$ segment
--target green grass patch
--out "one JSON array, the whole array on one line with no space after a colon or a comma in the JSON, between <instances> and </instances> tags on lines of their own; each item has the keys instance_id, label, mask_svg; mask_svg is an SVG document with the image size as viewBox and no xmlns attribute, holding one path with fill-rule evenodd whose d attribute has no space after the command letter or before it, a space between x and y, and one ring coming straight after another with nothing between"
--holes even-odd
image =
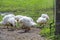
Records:
<instances>
[{"instance_id":1,"label":"green grass patch","mask_svg":"<svg viewBox=\"0 0 60 40\"><path fill-rule=\"evenodd\" d=\"M26 11L31 10L32 11L45 9L49 8L53 8L53 4L54 0L49 0L51 1L47 0L43 1L45 0L0 0L0 11L4 12L5 11L20 11L18 10L23 11L23 10Z\"/></svg>"},{"instance_id":2,"label":"green grass patch","mask_svg":"<svg viewBox=\"0 0 60 40\"><path fill-rule=\"evenodd\" d=\"M55 23L54 23L51 25L51 29L50 29L50 25L44 26L44 28L43 29L41 29L40 33L42 36L47 38L47 40L51 39L51 40L54 40L55 39ZM50 31L50 30L52 30Z\"/></svg>"}]
</instances>

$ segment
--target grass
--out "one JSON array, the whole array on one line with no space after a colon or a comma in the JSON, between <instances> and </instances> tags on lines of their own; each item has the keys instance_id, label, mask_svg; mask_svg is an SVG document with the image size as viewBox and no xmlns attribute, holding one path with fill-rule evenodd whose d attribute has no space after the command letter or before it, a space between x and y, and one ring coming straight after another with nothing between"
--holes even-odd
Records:
<instances>
[{"instance_id":1,"label":"grass","mask_svg":"<svg viewBox=\"0 0 60 40\"><path fill-rule=\"evenodd\" d=\"M21 11L19 10L24 11L30 11L28 10L34 11L44 9L49 8L53 8L52 4L53 6L53 0L49 0L51 1L47 0L43 1L45 0L0 0L0 11L4 12L5 11Z\"/></svg>"},{"instance_id":2,"label":"grass","mask_svg":"<svg viewBox=\"0 0 60 40\"><path fill-rule=\"evenodd\" d=\"M52 15L50 18L52 18L53 15L53 2L54 0L51 0L49 1L49 0L45 0L45 1L44 0L0 0L0 12L12 12L16 14L21 14L22 15L30 16L30 17L34 18L35 22L37 18L43 13L48 13L49 16ZM37 17L35 18L35 17ZM34 17L33 17L34 16Z\"/></svg>"},{"instance_id":3,"label":"grass","mask_svg":"<svg viewBox=\"0 0 60 40\"><path fill-rule=\"evenodd\" d=\"M40 33L43 37L46 37L47 39L48 40L51 39L51 40L55 40L55 23L54 23L51 25L51 29L50 29L50 26L48 25L44 27L43 29L41 29ZM51 30L51 31L50 31Z\"/></svg>"},{"instance_id":4,"label":"grass","mask_svg":"<svg viewBox=\"0 0 60 40\"><path fill-rule=\"evenodd\" d=\"M44 0L0 0L0 12L12 12L17 15L18 14L29 16L32 17L36 21L36 19L43 13L47 13L50 17L52 19L53 16L53 2L54 0L50 0L50 1L49 0L45 0L45 1ZM51 16L50 16L51 15Z\"/></svg>"},{"instance_id":5,"label":"grass","mask_svg":"<svg viewBox=\"0 0 60 40\"><path fill-rule=\"evenodd\" d=\"M16 15L23 15L28 16L33 18L36 23L37 18L41 16L42 13L47 13L48 14L50 18L48 22L49 23L53 20L53 4L54 0L0 0L0 12L11 12L15 14ZM40 33L40 34L45 36L49 38L53 38L54 36L53 31L54 33L54 25L53 27L52 31L53 29L52 36L50 36L49 31L50 33L49 29L50 31L49 26L48 24L48 29L47 27L42 29ZM0 22L2 20L2 16L0 16Z\"/></svg>"}]
</instances>

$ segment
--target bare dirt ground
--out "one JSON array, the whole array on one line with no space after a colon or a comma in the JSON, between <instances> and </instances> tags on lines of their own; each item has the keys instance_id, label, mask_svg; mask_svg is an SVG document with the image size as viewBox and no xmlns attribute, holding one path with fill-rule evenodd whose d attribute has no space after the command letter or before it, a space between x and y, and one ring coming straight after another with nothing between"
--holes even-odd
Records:
<instances>
[{"instance_id":1,"label":"bare dirt ground","mask_svg":"<svg viewBox=\"0 0 60 40\"><path fill-rule=\"evenodd\" d=\"M45 38L43 36L42 38L40 34L39 36L40 29L38 28L31 28L31 30L30 31L25 33L23 30L20 30L8 31L8 29L6 29L0 28L0 40L45 40Z\"/></svg>"}]
</instances>

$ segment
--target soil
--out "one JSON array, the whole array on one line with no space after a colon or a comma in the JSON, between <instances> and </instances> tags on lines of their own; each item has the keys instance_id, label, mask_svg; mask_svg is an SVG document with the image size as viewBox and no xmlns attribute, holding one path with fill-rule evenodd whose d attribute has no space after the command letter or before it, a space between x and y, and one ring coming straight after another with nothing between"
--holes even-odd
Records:
<instances>
[{"instance_id":1,"label":"soil","mask_svg":"<svg viewBox=\"0 0 60 40\"><path fill-rule=\"evenodd\" d=\"M44 37L41 37L41 35L39 35L40 29L39 28L31 28L31 30L29 32L24 32L24 30L20 29L20 30L9 31L7 28L3 28L2 26L0 26L0 40L45 40L45 38ZM2 27L2 28L1 27Z\"/></svg>"}]
</instances>

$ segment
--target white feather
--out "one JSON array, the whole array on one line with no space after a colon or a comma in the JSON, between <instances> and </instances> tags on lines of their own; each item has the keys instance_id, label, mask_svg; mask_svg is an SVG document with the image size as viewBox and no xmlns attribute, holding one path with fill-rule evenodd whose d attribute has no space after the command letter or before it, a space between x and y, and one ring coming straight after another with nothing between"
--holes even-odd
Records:
<instances>
[{"instance_id":1,"label":"white feather","mask_svg":"<svg viewBox=\"0 0 60 40\"><path fill-rule=\"evenodd\" d=\"M9 24L7 25L12 24L13 26L17 25L14 23L17 22L14 17L16 16L12 14L7 14L9 15L4 16L2 21L0 23L4 25Z\"/></svg>"},{"instance_id":2,"label":"white feather","mask_svg":"<svg viewBox=\"0 0 60 40\"><path fill-rule=\"evenodd\" d=\"M47 21L47 19L42 17L39 17L37 21L37 23L41 23L40 24L42 23L45 24Z\"/></svg>"},{"instance_id":3,"label":"white feather","mask_svg":"<svg viewBox=\"0 0 60 40\"><path fill-rule=\"evenodd\" d=\"M41 17L46 18L48 21L49 17L47 14L46 14L42 14Z\"/></svg>"},{"instance_id":4,"label":"white feather","mask_svg":"<svg viewBox=\"0 0 60 40\"><path fill-rule=\"evenodd\" d=\"M36 24L33 20L32 18L28 17L24 17L18 20L20 21L18 22L23 23L23 25L27 26L28 27L35 26Z\"/></svg>"},{"instance_id":5,"label":"white feather","mask_svg":"<svg viewBox=\"0 0 60 40\"><path fill-rule=\"evenodd\" d=\"M15 18L18 22L20 18L21 20L22 17L26 17L27 16L17 15L16 14Z\"/></svg>"}]
</instances>

